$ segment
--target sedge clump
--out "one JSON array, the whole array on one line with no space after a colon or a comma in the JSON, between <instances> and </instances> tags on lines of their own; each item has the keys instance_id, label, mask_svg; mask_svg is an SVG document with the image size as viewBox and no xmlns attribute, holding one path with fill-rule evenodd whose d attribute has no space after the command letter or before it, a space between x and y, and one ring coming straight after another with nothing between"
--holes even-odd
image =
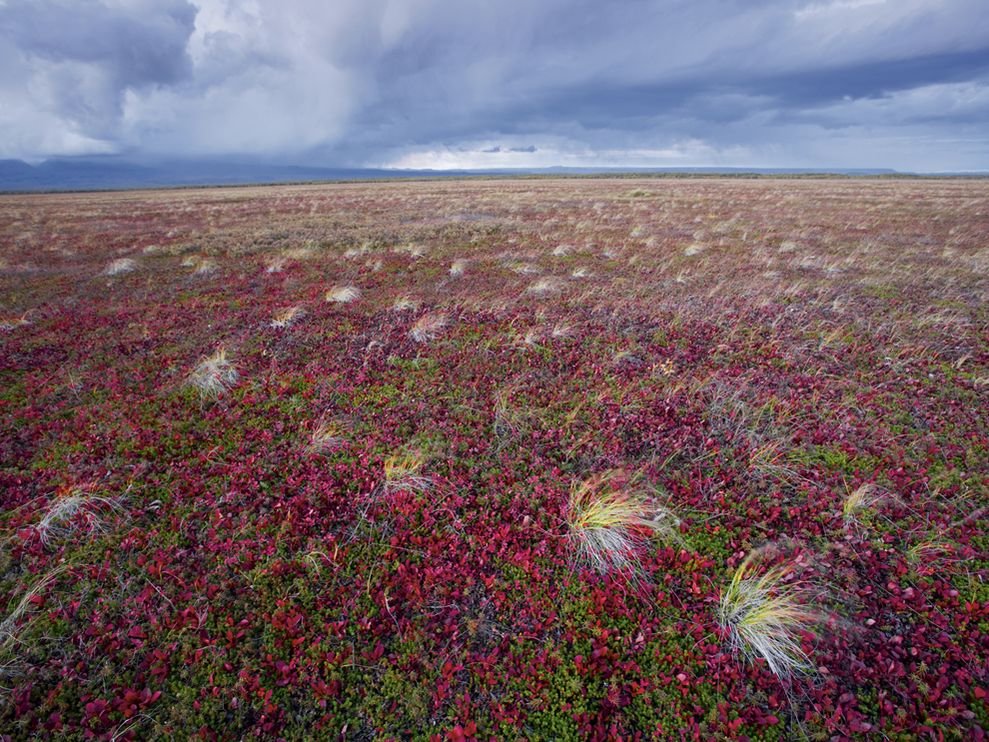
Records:
<instances>
[{"instance_id":1,"label":"sedge clump","mask_svg":"<svg viewBox=\"0 0 989 742\"><path fill-rule=\"evenodd\" d=\"M187 385L193 388L199 393L201 400L214 400L231 389L239 379L239 373L233 363L229 360L225 349L220 348L213 354L202 359L188 377Z\"/></svg>"},{"instance_id":2,"label":"sedge clump","mask_svg":"<svg viewBox=\"0 0 989 742\"><path fill-rule=\"evenodd\" d=\"M795 563L783 563L762 569L760 564L767 553L766 548L751 551L737 568L728 586L722 593L719 604L719 623L727 635L732 651L750 660L761 657L779 679L786 681L797 675L810 673L814 667L802 645L802 635L811 631L823 616L812 605L809 583L797 577Z\"/></svg>"},{"instance_id":3,"label":"sedge clump","mask_svg":"<svg viewBox=\"0 0 989 742\"><path fill-rule=\"evenodd\" d=\"M638 574L641 570L641 552L650 536L658 535L669 541L678 540L679 521L671 511L619 470L600 474L572 486L569 498L567 517L570 541L577 560L602 573L623 569Z\"/></svg>"}]
</instances>

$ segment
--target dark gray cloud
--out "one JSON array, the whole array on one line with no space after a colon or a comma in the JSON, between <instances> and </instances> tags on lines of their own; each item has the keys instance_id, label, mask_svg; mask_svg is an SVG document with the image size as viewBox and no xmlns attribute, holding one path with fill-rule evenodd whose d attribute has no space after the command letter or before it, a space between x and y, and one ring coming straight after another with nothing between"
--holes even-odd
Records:
<instances>
[{"instance_id":1,"label":"dark gray cloud","mask_svg":"<svg viewBox=\"0 0 989 742\"><path fill-rule=\"evenodd\" d=\"M119 147L126 92L178 84L194 72L187 46L195 25L197 8L185 0L83 1L63 0L3 0L0 4L0 55L7 60L0 75L0 89L13 108L0 116L0 133L7 134L11 153L32 156L81 151L113 151Z\"/></svg>"},{"instance_id":2,"label":"dark gray cloud","mask_svg":"<svg viewBox=\"0 0 989 742\"><path fill-rule=\"evenodd\" d=\"M64 152L129 151L151 155L215 154L269 157L326 164L491 167L553 165L647 165L888 166L906 169L989 168L989 23L982 0L628 0L604 3L597 0L302 0L0 0L0 94L12 103L0 112L0 155L40 157Z\"/></svg>"},{"instance_id":3,"label":"dark gray cloud","mask_svg":"<svg viewBox=\"0 0 989 742\"><path fill-rule=\"evenodd\" d=\"M26 56L52 61L100 65L122 86L175 83L190 72L192 66L185 47L194 28L196 7L185 0L171 0L124 5L60 0L7 0L0 8L0 33L14 41Z\"/></svg>"}]
</instances>

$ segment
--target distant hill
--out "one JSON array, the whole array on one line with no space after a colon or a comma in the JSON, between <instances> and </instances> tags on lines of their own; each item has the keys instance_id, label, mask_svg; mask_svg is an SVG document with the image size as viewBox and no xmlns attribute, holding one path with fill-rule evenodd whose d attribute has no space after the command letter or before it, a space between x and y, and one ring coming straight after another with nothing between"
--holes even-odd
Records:
<instances>
[{"instance_id":1,"label":"distant hill","mask_svg":"<svg viewBox=\"0 0 989 742\"><path fill-rule=\"evenodd\" d=\"M37 191L109 190L143 188L262 184L402 178L423 178L477 176L590 175L782 175L823 175L874 176L899 174L891 169L749 168L582 168L560 167L536 169L444 170L403 170L313 167L244 162L212 161L180 161L150 164L133 162L117 157L55 158L34 165L18 160L0 160L0 192Z\"/></svg>"},{"instance_id":2,"label":"distant hill","mask_svg":"<svg viewBox=\"0 0 989 742\"><path fill-rule=\"evenodd\" d=\"M0 160L0 191L58 191L252 184L413 177L441 176L451 174L467 175L467 172L449 173L442 171L401 171L377 169L348 169L290 166L249 163L198 161L140 164L113 158L58 158L33 165L17 160Z\"/></svg>"}]
</instances>

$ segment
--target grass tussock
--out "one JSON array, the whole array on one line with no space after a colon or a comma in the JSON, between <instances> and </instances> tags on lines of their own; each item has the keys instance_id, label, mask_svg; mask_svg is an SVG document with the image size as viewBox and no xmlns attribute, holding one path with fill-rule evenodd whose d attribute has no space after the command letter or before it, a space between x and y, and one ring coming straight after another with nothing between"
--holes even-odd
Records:
<instances>
[{"instance_id":1,"label":"grass tussock","mask_svg":"<svg viewBox=\"0 0 989 742\"><path fill-rule=\"evenodd\" d=\"M195 266L193 274L201 276L214 274L218 270L218 266L215 261L208 258L201 258Z\"/></svg>"},{"instance_id":2,"label":"grass tussock","mask_svg":"<svg viewBox=\"0 0 989 742\"><path fill-rule=\"evenodd\" d=\"M203 358L188 377L187 385L197 390L202 400L214 400L234 387L239 379L239 373L233 363L229 360L225 349L220 348L213 355Z\"/></svg>"},{"instance_id":3,"label":"grass tussock","mask_svg":"<svg viewBox=\"0 0 989 742\"><path fill-rule=\"evenodd\" d=\"M415 259L420 259L426 256L428 252L427 247L419 243L407 243L403 245L394 247L391 251L396 254L403 254Z\"/></svg>"},{"instance_id":4,"label":"grass tussock","mask_svg":"<svg viewBox=\"0 0 989 742\"><path fill-rule=\"evenodd\" d=\"M37 580L21 594L0 624L0 698L12 690L7 684L11 678L18 676L22 671L24 663L22 657L25 648L24 633L32 621L32 616L39 602L38 599L66 568L64 564L56 567Z\"/></svg>"},{"instance_id":5,"label":"grass tussock","mask_svg":"<svg viewBox=\"0 0 989 742\"><path fill-rule=\"evenodd\" d=\"M787 454L783 442L776 440L768 440L752 448L749 457L749 469L757 475L765 477L773 477L783 480L791 480L799 478L796 470L787 464Z\"/></svg>"},{"instance_id":6,"label":"grass tussock","mask_svg":"<svg viewBox=\"0 0 989 742\"><path fill-rule=\"evenodd\" d=\"M547 277L533 282L527 289L528 293L536 295L544 295L555 294L562 290L561 282L557 278Z\"/></svg>"},{"instance_id":7,"label":"grass tussock","mask_svg":"<svg viewBox=\"0 0 989 742\"><path fill-rule=\"evenodd\" d=\"M186 255L180 263L181 267L192 268L194 275L208 275L216 272L218 269L216 262L209 258L201 255Z\"/></svg>"},{"instance_id":8,"label":"grass tussock","mask_svg":"<svg viewBox=\"0 0 989 742\"><path fill-rule=\"evenodd\" d=\"M866 513L877 508L892 495L881 487L872 483L864 483L854 490L848 493L842 504L842 516L846 526L856 525Z\"/></svg>"},{"instance_id":9,"label":"grass tussock","mask_svg":"<svg viewBox=\"0 0 989 742\"><path fill-rule=\"evenodd\" d=\"M419 449L408 449L392 455L385 459L383 466L384 477L383 490L389 492L403 489L420 492L428 490L432 484L431 477L421 474L427 462L427 455Z\"/></svg>"},{"instance_id":10,"label":"grass tussock","mask_svg":"<svg viewBox=\"0 0 989 742\"><path fill-rule=\"evenodd\" d=\"M414 311L420 307L421 302L406 296L403 296L396 299L392 305L392 310L396 312Z\"/></svg>"},{"instance_id":11,"label":"grass tussock","mask_svg":"<svg viewBox=\"0 0 989 742\"><path fill-rule=\"evenodd\" d=\"M311 259L317 255L316 246L312 244L306 244L306 245L290 248L283 251L282 255L289 260L303 261Z\"/></svg>"},{"instance_id":12,"label":"grass tussock","mask_svg":"<svg viewBox=\"0 0 989 742\"><path fill-rule=\"evenodd\" d=\"M349 303L355 301L361 297L361 293L360 289L352 285L341 285L334 287L327 291L324 298L326 302L341 304Z\"/></svg>"},{"instance_id":13,"label":"grass tussock","mask_svg":"<svg viewBox=\"0 0 989 742\"><path fill-rule=\"evenodd\" d=\"M270 326L277 329L286 329L290 327L300 320L306 315L306 311L300 306L297 305L277 311L273 316Z\"/></svg>"},{"instance_id":14,"label":"grass tussock","mask_svg":"<svg viewBox=\"0 0 989 742\"><path fill-rule=\"evenodd\" d=\"M429 313L419 318L414 324L408 333L410 338L417 343L424 343L435 339L449 324L449 317L441 313Z\"/></svg>"},{"instance_id":15,"label":"grass tussock","mask_svg":"<svg viewBox=\"0 0 989 742\"><path fill-rule=\"evenodd\" d=\"M785 681L795 676L812 672L814 667L802 645L801 638L804 633L812 633L812 629L821 621L821 614L812 607L809 585L797 577L795 564L785 563L761 569L760 564L768 554L765 548L751 551L736 570L728 587L722 593L719 605L719 624L727 632L731 650L751 660L761 657L776 676Z\"/></svg>"},{"instance_id":16,"label":"grass tussock","mask_svg":"<svg viewBox=\"0 0 989 742\"><path fill-rule=\"evenodd\" d=\"M283 272L287 265L288 261L286 257L282 256L274 256L267 261L265 267L265 272L269 274L274 274Z\"/></svg>"},{"instance_id":17,"label":"grass tussock","mask_svg":"<svg viewBox=\"0 0 989 742\"><path fill-rule=\"evenodd\" d=\"M104 276L114 276L129 273L135 271L138 266L137 261L131 258L118 258L110 262L103 271Z\"/></svg>"},{"instance_id":18,"label":"grass tussock","mask_svg":"<svg viewBox=\"0 0 989 742\"><path fill-rule=\"evenodd\" d=\"M57 495L45 510L35 529L42 544L47 548L78 533L97 535L106 532L105 517L113 511L119 510L121 506L118 499L93 494L77 487Z\"/></svg>"},{"instance_id":19,"label":"grass tussock","mask_svg":"<svg viewBox=\"0 0 989 742\"><path fill-rule=\"evenodd\" d=\"M554 325L550 333L552 338L559 339L565 339L573 336L574 332L573 326L564 322L561 322Z\"/></svg>"},{"instance_id":20,"label":"grass tussock","mask_svg":"<svg viewBox=\"0 0 989 742\"><path fill-rule=\"evenodd\" d=\"M352 427L344 420L328 420L319 424L313 432L307 445L305 451L310 454L325 454L337 449L344 445Z\"/></svg>"},{"instance_id":21,"label":"grass tussock","mask_svg":"<svg viewBox=\"0 0 989 742\"><path fill-rule=\"evenodd\" d=\"M540 273L541 269L536 265L531 263L520 261L509 263L508 267L511 271L521 275L534 275Z\"/></svg>"},{"instance_id":22,"label":"grass tussock","mask_svg":"<svg viewBox=\"0 0 989 742\"><path fill-rule=\"evenodd\" d=\"M637 484L637 477L630 478L621 471L609 471L573 485L569 496L567 518L570 541L578 561L588 565L600 573L622 570L638 573L641 568L640 554L650 536L659 535L665 540L678 540L679 521L672 512Z\"/></svg>"},{"instance_id":23,"label":"grass tussock","mask_svg":"<svg viewBox=\"0 0 989 742\"><path fill-rule=\"evenodd\" d=\"M513 438L529 427L529 408L513 401L513 397L517 390L517 385L513 383L496 390L493 396L493 425L495 434L500 438L507 439Z\"/></svg>"},{"instance_id":24,"label":"grass tussock","mask_svg":"<svg viewBox=\"0 0 989 742\"><path fill-rule=\"evenodd\" d=\"M20 327L31 324L26 314L19 317L8 317L0 318L0 331L4 331L8 332Z\"/></svg>"}]
</instances>

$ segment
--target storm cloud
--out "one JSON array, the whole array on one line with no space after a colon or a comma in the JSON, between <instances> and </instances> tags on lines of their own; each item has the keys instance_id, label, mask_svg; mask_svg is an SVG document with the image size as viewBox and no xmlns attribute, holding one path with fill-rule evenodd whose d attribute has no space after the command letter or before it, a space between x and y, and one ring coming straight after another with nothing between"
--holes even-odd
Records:
<instances>
[{"instance_id":1,"label":"storm cloud","mask_svg":"<svg viewBox=\"0 0 989 742\"><path fill-rule=\"evenodd\" d=\"M627 0L607 3L585 0L252 0L0 0L0 156L35 159L65 154L128 153L146 157L239 156L331 165L422 167L531 167L555 165L661 166L880 167L920 170L989 169L989 18L982 0L762 0Z\"/></svg>"}]
</instances>

